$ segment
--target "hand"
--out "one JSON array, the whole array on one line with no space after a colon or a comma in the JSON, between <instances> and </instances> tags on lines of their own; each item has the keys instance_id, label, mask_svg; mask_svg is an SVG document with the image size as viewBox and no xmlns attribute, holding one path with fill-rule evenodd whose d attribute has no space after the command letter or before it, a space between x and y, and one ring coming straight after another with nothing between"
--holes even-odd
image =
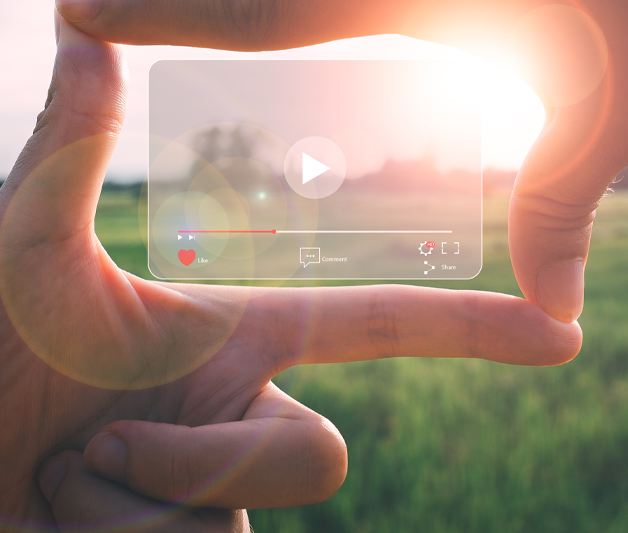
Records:
<instances>
[{"instance_id":1,"label":"hand","mask_svg":"<svg viewBox=\"0 0 628 533\"><path fill-rule=\"evenodd\" d=\"M628 40L625 35L628 19L628 4L623 0L583 0L576 3L581 10L547 0L440 0L398 0L384 3L373 0L348 0L323 2L196 0L174 3L164 0L56 0L61 12L80 29L103 40L135 44L166 44L246 50L277 49L308 45L335 39L383 33L399 33L461 48L489 59L496 59L507 48L523 68L522 76L543 99L548 117L543 130L522 166L512 194L509 221L509 239L513 267L523 294L557 319L569 322L580 316L584 295L584 272L595 209L611 181L628 163Z\"/></svg>"},{"instance_id":2,"label":"hand","mask_svg":"<svg viewBox=\"0 0 628 533\"><path fill-rule=\"evenodd\" d=\"M150 513L157 508L154 499L200 507L235 508L298 505L325 500L342 484L346 470L346 447L330 422L281 393L269 380L280 371L294 364L353 361L396 356L475 357L515 364L551 365L566 362L579 351L581 336L579 325L559 323L525 300L497 294L392 286L310 289L275 289L222 287L149 282L117 269L93 232L93 219L101 183L123 119L125 96L124 66L118 47L90 38L63 21L59 23L59 49L48 102L34 133L0 192L0 380L1 408L0 516L10 517L9 528L59 520L61 527L72 527L72 521L98 522L104 516L121 522L138 508ZM90 477L76 454L64 451L66 475L58 462L46 462L38 478L52 508L34 481L42 460L63 450L83 451L88 470L117 485ZM197 519L202 511L192 509L180 519ZM128 499L128 507L119 508L119 498Z\"/></svg>"},{"instance_id":3,"label":"hand","mask_svg":"<svg viewBox=\"0 0 628 533\"><path fill-rule=\"evenodd\" d=\"M248 293L228 289L212 291L207 287L149 283L117 270L93 233L93 218L100 185L123 118L125 98L124 64L117 47L91 39L59 20L59 50L48 101L35 131L0 194L0 414L0 529L41 528L57 519L62 530L80 524L101 527L104 520L134 526L133 530L202 526L211 531L246 531L246 513L205 509L178 513L174 522L161 504L88 474L79 453L67 451L46 462L36 476L43 459L64 450L82 451L102 427L118 419L92 441L83 458L92 470L131 486L147 486L143 494L174 502L229 508L304 504L326 499L342 482L346 469L346 450L342 438L328 421L284 395L269 380L287 359L299 320L285 328L281 321L287 310L273 310L272 303L247 311ZM115 445L111 435L119 435L128 443ZM307 308L307 298L287 303Z\"/></svg>"}]
</instances>

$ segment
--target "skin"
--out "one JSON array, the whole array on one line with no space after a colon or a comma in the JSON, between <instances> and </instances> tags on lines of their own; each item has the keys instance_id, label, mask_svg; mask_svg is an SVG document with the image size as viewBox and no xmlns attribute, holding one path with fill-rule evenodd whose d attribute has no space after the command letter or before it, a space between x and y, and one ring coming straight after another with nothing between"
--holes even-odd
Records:
<instances>
[{"instance_id":1,"label":"skin","mask_svg":"<svg viewBox=\"0 0 628 533\"><path fill-rule=\"evenodd\" d=\"M89 22L59 23L60 44L49 101L34 133L0 193L0 346L0 381L3 460L0 464L0 511L4 520L20 524L57 523L63 531L77 522L99 524L104 518L125 521L142 511L154 517L148 524L133 524L134 530L185 529L240 531L246 527L245 513L207 508L249 508L313 503L329 497L341 484L346 471L346 450L341 437L329 422L278 391L269 380L281 370L295 364L352 361L396 356L475 357L515 364L559 364L569 360L580 350L580 327L570 321L581 309L577 268L553 298L538 299L538 275L550 264L584 263L596 201L616 173L625 165L625 105L616 89L625 77L625 43L618 36L627 11L618 1L585 7L606 37L608 65L598 86L582 99L565 107L560 83L537 82L548 107L548 123L521 171L513 196L510 227L513 264L527 301L502 295L395 286L322 289L249 289L147 282L119 270L106 255L93 232L93 218L101 182L124 116L124 71L119 49L101 40L147 44L156 42L253 50L294 46L344 37L394 31L483 52L504 43L518 20L540 2L475 2L473 12L457 2L387 4L384 16L374 16L380 3L316 3L230 4L188 2L177 12L168 11L169 3L114 1L88 16L67 18ZM159 515L156 500L176 501L195 506L174 515ZM224 476L220 470L238 448L251 452ZM110 436L122 437L127 450L126 464L118 462ZM534 51L524 30L519 49ZM468 33L455 31L457 18L465 22ZM563 322L544 314L534 301Z\"/></svg>"}]
</instances>

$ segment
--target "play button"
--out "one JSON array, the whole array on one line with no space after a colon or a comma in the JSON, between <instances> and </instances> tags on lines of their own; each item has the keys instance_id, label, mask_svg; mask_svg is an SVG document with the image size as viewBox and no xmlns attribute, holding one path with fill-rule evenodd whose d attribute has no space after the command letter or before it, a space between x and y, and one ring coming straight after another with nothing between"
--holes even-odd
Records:
<instances>
[{"instance_id":1,"label":"play button","mask_svg":"<svg viewBox=\"0 0 628 533\"><path fill-rule=\"evenodd\" d=\"M346 173L346 162L343 152L335 143L324 137L307 137L294 144L289 150L284 163L284 171L287 182L296 193L304 197L312 199L320 199L329 196L338 190L344 180Z\"/></svg>"},{"instance_id":2,"label":"play button","mask_svg":"<svg viewBox=\"0 0 628 533\"><path fill-rule=\"evenodd\" d=\"M331 168L323 164L305 153L303 153L302 164L302 173L303 179L302 183L304 184L319 176Z\"/></svg>"}]
</instances>

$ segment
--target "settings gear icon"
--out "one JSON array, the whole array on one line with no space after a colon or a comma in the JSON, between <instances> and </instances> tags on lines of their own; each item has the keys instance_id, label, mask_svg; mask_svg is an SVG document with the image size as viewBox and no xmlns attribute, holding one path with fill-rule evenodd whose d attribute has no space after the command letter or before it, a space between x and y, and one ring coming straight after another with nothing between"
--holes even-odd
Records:
<instances>
[{"instance_id":1,"label":"settings gear icon","mask_svg":"<svg viewBox=\"0 0 628 533\"><path fill-rule=\"evenodd\" d=\"M431 254L432 252L433 246L433 244L429 241L424 241L419 247L419 249L420 253L426 256ZM425 252L423 250L423 249L426 245L428 250L429 251ZM432 245L432 246L427 246L428 244Z\"/></svg>"}]
</instances>

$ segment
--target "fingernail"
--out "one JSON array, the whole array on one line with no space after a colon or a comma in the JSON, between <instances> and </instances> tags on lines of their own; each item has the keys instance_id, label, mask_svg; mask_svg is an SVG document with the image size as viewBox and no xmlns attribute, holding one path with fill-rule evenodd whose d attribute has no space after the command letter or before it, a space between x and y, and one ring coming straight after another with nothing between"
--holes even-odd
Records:
<instances>
[{"instance_id":1,"label":"fingernail","mask_svg":"<svg viewBox=\"0 0 628 533\"><path fill-rule=\"evenodd\" d=\"M91 448L89 453L92 458L92 462L97 466L98 470L112 479L123 481L125 478L126 472L127 448L125 442L119 437L108 431L103 431L94 437L89 446Z\"/></svg>"},{"instance_id":2,"label":"fingernail","mask_svg":"<svg viewBox=\"0 0 628 533\"><path fill-rule=\"evenodd\" d=\"M51 502L67 472L67 466L62 456L58 455L48 459L42 465L39 476L39 484L42 491L47 500Z\"/></svg>"},{"instance_id":3,"label":"fingernail","mask_svg":"<svg viewBox=\"0 0 628 533\"><path fill-rule=\"evenodd\" d=\"M68 21L74 23L91 21L99 15L104 5L104 0L56 0L56 6L61 15Z\"/></svg>"},{"instance_id":4,"label":"fingernail","mask_svg":"<svg viewBox=\"0 0 628 533\"><path fill-rule=\"evenodd\" d=\"M536 282L536 296L538 305L547 313L555 318L564 322L571 322L577 319L582 312L584 299L584 264L582 260L552 264L543 268L537 273Z\"/></svg>"}]
</instances>

